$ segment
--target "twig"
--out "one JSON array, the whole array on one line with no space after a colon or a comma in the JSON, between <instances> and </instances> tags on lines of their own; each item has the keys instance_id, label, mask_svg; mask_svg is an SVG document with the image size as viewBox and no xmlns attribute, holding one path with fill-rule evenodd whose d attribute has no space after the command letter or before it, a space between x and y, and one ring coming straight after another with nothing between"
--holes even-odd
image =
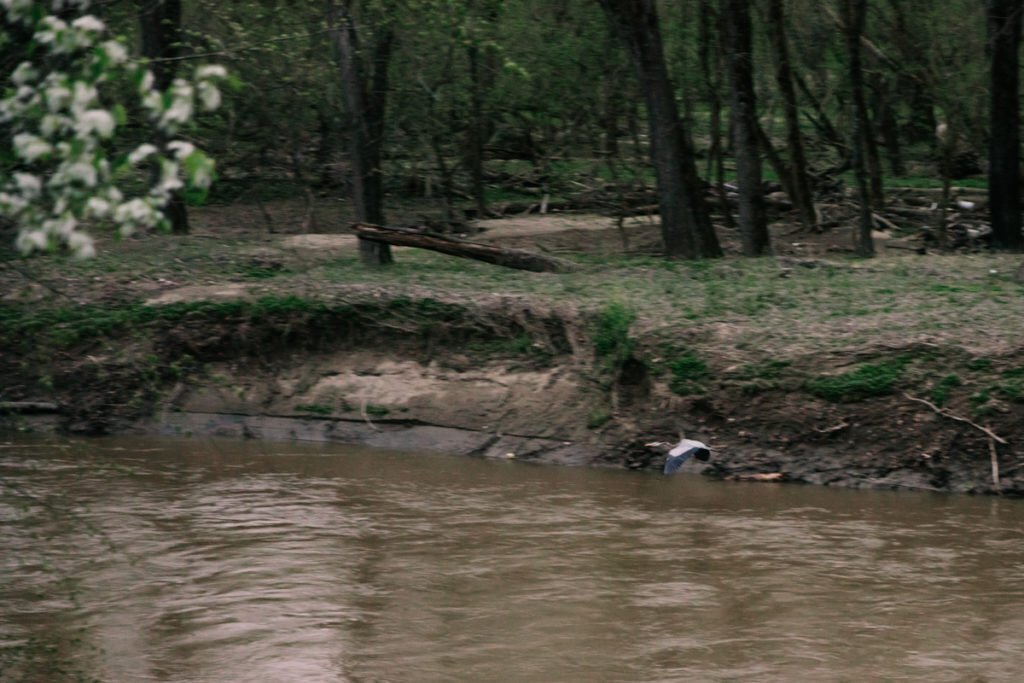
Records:
<instances>
[{"instance_id":1,"label":"twig","mask_svg":"<svg viewBox=\"0 0 1024 683\"><path fill-rule=\"evenodd\" d=\"M994 442L1004 445L1009 445L1007 441L993 432L991 429L984 427L966 418L954 414L944 409L940 408L934 404L924 399L914 397L906 393L903 394L907 399L924 404L938 414L947 418L967 424L984 433Z\"/></svg>"},{"instance_id":2,"label":"twig","mask_svg":"<svg viewBox=\"0 0 1024 683\"><path fill-rule=\"evenodd\" d=\"M895 233L899 231L899 228L894 223L877 213L873 212L872 217L876 222L887 228Z\"/></svg>"},{"instance_id":3,"label":"twig","mask_svg":"<svg viewBox=\"0 0 1024 683\"><path fill-rule=\"evenodd\" d=\"M998 455L996 445L994 440L990 437L989 442L992 478L994 490L998 493L1001 493L1001 488L999 468Z\"/></svg>"},{"instance_id":4,"label":"twig","mask_svg":"<svg viewBox=\"0 0 1024 683\"><path fill-rule=\"evenodd\" d=\"M841 431L849 427L849 423L842 419L839 423L831 427L823 429L815 428L815 432L820 433L818 434L826 435Z\"/></svg>"}]
</instances>

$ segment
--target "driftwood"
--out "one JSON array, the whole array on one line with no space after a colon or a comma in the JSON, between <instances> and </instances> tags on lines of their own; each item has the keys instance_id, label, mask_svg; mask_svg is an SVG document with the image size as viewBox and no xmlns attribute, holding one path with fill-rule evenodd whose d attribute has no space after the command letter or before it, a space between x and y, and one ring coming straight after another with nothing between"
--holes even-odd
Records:
<instances>
[{"instance_id":1,"label":"driftwood","mask_svg":"<svg viewBox=\"0 0 1024 683\"><path fill-rule=\"evenodd\" d=\"M359 237L398 246L416 247L455 256L474 259L505 267L536 272L568 272L578 269L577 265L570 261L523 250L502 248L490 245L404 228L388 227L364 223L355 223L352 228Z\"/></svg>"}]
</instances>

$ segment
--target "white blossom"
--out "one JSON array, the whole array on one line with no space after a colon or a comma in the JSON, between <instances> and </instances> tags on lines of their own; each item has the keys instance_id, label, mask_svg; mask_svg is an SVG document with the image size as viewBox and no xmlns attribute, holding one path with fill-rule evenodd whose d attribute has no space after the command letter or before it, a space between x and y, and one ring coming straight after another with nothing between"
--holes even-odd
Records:
<instances>
[{"instance_id":1,"label":"white blossom","mask_svg":"<svg viewBox=\"0 0 1024 683\"><path fill-rule=\"evenodd\" d=\"M179 163L165 159L161 161L161 172L159 181L152 191L153 195L159 197L166 197L176 190L182 189L184 185L179 175Z\"/></svg>"},{"instance_id":2,"label":"white blossom","mask_svg":"<svg viewBox=\"0 0 1024 683\"><path fill-rule=\"evenodd\" d=\"M42 229L47 233L65 239L71 235L77 226L78 222L73 216L66 213L55 218L49 219L42 224Z\"/></svg>"},{"instance_id":3,"label":"white blossom","mask_svg":"<svg viewBox=\"0 0 1024 683\"><path fill-rule=\"evenodd\" d=\"M217 109L221 103L221 97L220 90L214 85L207 81L201 81L197 86L198 96L205 110L210 111Z\"/></svg>"},{"instance_id":4,"label":"white blossom","mask_svg":"<svg viewBox=\"0 0 1024 683\"><path fill-rule=\"evenodd\" d=\"M46 155L50 154L53 150L53 146L43 139L35 135L28 133L20 133L14 136L13 141L16 154L26 161L32 162Z\"/></svg>"},{"instance_id":5,"label":"white blossom","mask_svg":"<svg viewBox=\"0 0 1024 683\"><path fill-rule=\"evenodd\" d=\"M128 58L128 54L127 50L123 44L115 40L110 40L103 43L102 48L108 60L114 64L120 64L125 62Z\"/></svg>"},{"instance_id":6,"label":"white blossom","mask_svg":"<svg viewBox=\"0 0 1024 683\"><path fill-rule=\"evenodd\" d=\"M36 250L45 250L48 245L48 239L46 233L42 230L38 229L30 231L23 231L19 236L16 242L16 246L22 253L26 254Z\"/></svg>"},{"instance_id":7,"label":"white blossom","mask_svg":"<svg viewBox=\"0 0 1024 683\"><path fill-rule=\"evenodd\" d=\"M160 93L154 90L150 90L142 99L142 105L154 115L156 115L163 111L163 99Z\"/></svg>"},{"instance_id":8,"label":"white blossom","mask_svg":"<svg viewBox=\"0 0 1024 683\"><path fill-rule=\"evenodd\" d=\"M14 183L23 197L30 200L38 197L42 189L42 182L38 176L28 173L23 173L19 172L14 174Z\"/></svg>"},{"instance_id":9,"label":"white blossom","mask_svg":"<svg viewBox=\"0 0 1024 683\"><path fill-rule=\"evenodd\" d=\"M96 252L93 239L86 233L80 231L76 231L67 236L67 244L69 248L77 258L92 258Z\"/></svg>"},{"instance_id":10,"label":"white blossom","mask_svg":"<svg viewBox=\"0 0 1024 683\"><path fill-rule=\"evenodd\" d=\"M189 180L192 185L196 187L204 190L209 188L213 181L213 173L214 165L213 161L209 159L205 159L203 163L196 166L191 173Z\"/></svg>"},{"instance_id":11,"label":"white blossom","mask_svg":"<svg viewBox=\"0 0 1024 683\"><path fill-rule=\"evenodd\" d=\"M32 0L1 0L0 5L15 18L31 9L32 5Z\"/></svg>"},{"instance_id":12,"label":"white blossom","mask_svg":"<svg viewBox=\"0 0 1024 683\"><path fill-rule=\"evenodd\" d=\"M140 93L148 93L153 90L155 78L152 72L148 70L143 74L138 87Z\"/></svg>"},{"instance_id":13,"label":"white blossom","mask_svg":"<svg viewBox=\"0 0 1024 683\"><path fill-rule=\"evenodd\" d=\"M128 157L129 164L136 165L158 151L154 145L147 143L143 143L130 153Z\"/></svg>"},{"instance_id":14,"label":"white blossom","mask_svg":"<svg viewBox=\"0 0 1024 683\"><path fill-rule=\"evenodd\" d=\"M91 109L80 114L75 124L75 129L76 135L80 138L86 138L94 133L100 137L105 139L111 137L114 131L115 123L113 116L107 111L102 109Z\"/></svg>"},{"instance_id":15,"label":"white blossom","mask_svg":"<svg viewBox=\"0 0 1024 683\"><path fill-rule=\"evenodd\" d=\"M28 200L19 194L12 194L5 192L0 192L0 215L11 217L18 215L28 207Z\"/></svg>"},{"instance_id":16,"label":"white blossom","mask_svg":"<svg viewBox=\"0 0 1024 683\"><path fill-rule=\"evenodd\" d=\"M167 149L173 152L175 157L179 160L183 159L191 155L195 150L195 146L188 142L180 140L176 140L167 144Z\"/></svg>"},{"instance_id":17,"label":"white blossom","mask_svg":"<svg viewBox=\"0 0 1024 683\"><path fill-rule=\"evenodd\" d=\"M71 90L60 84L49 85L43 92L48 109L51 113L55 113L65 107L71 101Z\"/></svg>"},{"instance_id":18,"label":"white blossom","mask_svg":"<svg viewBox=\"0 0 1024 683\"><path fill-rule=\"evenodd\" d=\"M170 106L162 114L159 121L160 128L170 131L176 130L178 126L188 122L193 117L193 86L180 78L173 81L170 91L173 98Z\"/></svg>"},{"instance_id":19,"label":"white blossom","mask_svg":"<svg viewBox=\"0 0 1024 683\"><path fill-rule=\"evenodd\" d=\"M50 181L51 184L56 185L68 184L76 182L80 183L88 188L96 186L98 179L96 169L90 162L80 160L63 164L53 176Z\"/></svg>"},{"instance_id":20,"label":"white blossom","mask_svg":"<svg viewBox=\"0 0 1024 683\"><path fill-rule=\"evenodd\" d=\"M133 166L155 156L161 171L146 196L127 199L116 185L106 141L120 132L107 92L100 93L97 86L117 75L138 75L138 101L163 134L173 134L193 119L197 106L207 111L219 107L222 97L215 80L226 78L227 72L220 64L197 68L192 80L176 79L165 94L154 89L154 75L131 60L123 42L104 37L108 28L100 18L82 13L89 0L0 0L0 24L19 24L33 33L34 51L8 75L13 89L0 96L0 121L12 137L8 140L22 168L0 179L0 215L14 219L19 227L17 246L25 253L63 244L77 257L91 257L97 252L92 237L82 230L82 220L111 221L125 236L140 227L154 227L166 221L161 210L172 193L186 186L207 188L213 179L214 162L185 140L168 143L165 156L151 143L139 144L127 157ZM67 9L78 18L65 20ZM53 8L47 17L46 6Z\"/></svg>"},{"instance_id":21,"label":"white blossom","mask_svg":"<svg viewBox=\"0 0 1024 683\"><path fill-rule=\"evenodd\" d=\"M46 114L41 119L39 125L39 132L46 138L51 138L70 124L70 120L66 117L53 114Z\"/></svg>"},{"instance_id":22,"label":"white blossom","mask_svg":"<svg viewBox=\"0 0 1024 683\"><path fill-rule=\"evenodd\" d=\"M71 26L82 31L87 31L100 33L106 30L105 24L99 19L92 15L83 15L72 22Z\"/></svg>"},{"instance_id":23,"label":"white blossom","mask_svg":"<svg viewBox=\"0 0 1024 683\"><path fill-rule=\"evenodd\" d=\"M121 225L121 232L125 235L130 235L136 226L141 225L148 227L152 227L158 224L161 218L159 213L153 205L141 198L135 198L118 206L114 213L114 220Z\"/></svg>"},{"instance_id":24,"label":"white blossom","mask_svg":"<svg viewBox=\"0 0 1024 683\"><path fill-rule=\"evenodd\" d=\"M111 203L105 199L95 196L89 198L86 203L85 210L86 215L100 219L105 218L110 215L112 208Z\"/></svg>"},{"instance_id":25,"label":"white blossom","mask_svg":"<svg viewBox=\"0 0 1024 683\"><path fill-rule=\"evenodd\" d=\"M120 204L123 199L123 194L116 186L110 185L102 196L112 204Z\"/></svg>"},{"instance_id":26,"label":"white blossom","mask_svg":"<svg viewBox=\"0 0 1024 683\"><path fill-rule=\"evenodd\" d=\"M38 78L38 72L29 61L25 61L20 63L10 77L13 83L19 86L23 86Z\"/></svg>"},{"instance_id":27,"label":"white blossom","mask_svg":"<svg viewBox=\"0 0 1024 683\"><path fill-rule=\"evenodd\" d=\"M98 99L98 90L93 86L80 81L76 81L74 85L74 91L72 108L78 110L83 110L93 105Z\"/></svg>"},{"instance_id":28,"label":"white blossom","mask_svg":"<svg viewBox=\"0 0 1024 683\"><path fill-rule=\"evenodd\" d=\"M227 72L224 66L215 64L213 65L206 65L199 67L196 71L195 76L197 80L220 78L222 79L227 77Z\"/></svg>"}]
</instances>

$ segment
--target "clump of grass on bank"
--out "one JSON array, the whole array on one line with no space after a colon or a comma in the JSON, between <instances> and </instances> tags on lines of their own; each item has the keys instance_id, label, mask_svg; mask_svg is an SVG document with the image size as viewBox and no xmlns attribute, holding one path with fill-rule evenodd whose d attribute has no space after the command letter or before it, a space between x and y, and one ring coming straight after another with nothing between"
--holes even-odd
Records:
<instances>
[{"instance_id":1,"label":"clump of grass on bank","mask_svg":"<svg viewBox=\"0 0 1024 683\"><path fill-rule=\"evenodd\" d=\"M704 393L706 388L701 383L711 375L706 363L692 352L687 352L669 361L668 366L671 375L669 386L670 390L679 395L684 395Z\"/></svg>"},{"instance_id":2,"label":"clump of grass on bank","mask_svg":"<svg viewBox=\"0 0 1024 683\"><path fill-rule=\"evenodd\" d=\"M632 357L637 342L630 335L630 328L636 318L636 313L621 303L615 302L606 306L598 315L595 327L593 344L596 356L603 362L606 368L611 369L620 367L628 358Z\"/></svg>"},{"instance_id":3,"label":"clump of grass on bank","mask_svg":"<svg viewBox=\"0 0 1024 683\"><path fill-rule=\"evenodd\" d=\"M812 394L831 402L852 402L878 396L891 395L902 376L907 360L901 358L873 364L864 364L853 370L838 375L812 378L807 383L807 388Z\"/></svg>"}]
</instances>

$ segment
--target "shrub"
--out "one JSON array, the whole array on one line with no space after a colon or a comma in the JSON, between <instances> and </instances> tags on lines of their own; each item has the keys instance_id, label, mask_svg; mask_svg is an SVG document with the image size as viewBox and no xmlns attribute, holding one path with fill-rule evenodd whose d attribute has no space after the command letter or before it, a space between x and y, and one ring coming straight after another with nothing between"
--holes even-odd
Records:
<instances>
[{"instance_id":1,"label":"shrub","mask_svg":"<svg viewBox=\"0 0 1024 683\"><path fill-rule=\"evenodd\" d=\"M807 388L812 394L832 402L853 402L876 396L884 396L892 393L895 385L900 378L906 361L899 360L873 364L865 364L851 371L837 375L816 378L808 381Z\"/></svg>"}]
</instances>

